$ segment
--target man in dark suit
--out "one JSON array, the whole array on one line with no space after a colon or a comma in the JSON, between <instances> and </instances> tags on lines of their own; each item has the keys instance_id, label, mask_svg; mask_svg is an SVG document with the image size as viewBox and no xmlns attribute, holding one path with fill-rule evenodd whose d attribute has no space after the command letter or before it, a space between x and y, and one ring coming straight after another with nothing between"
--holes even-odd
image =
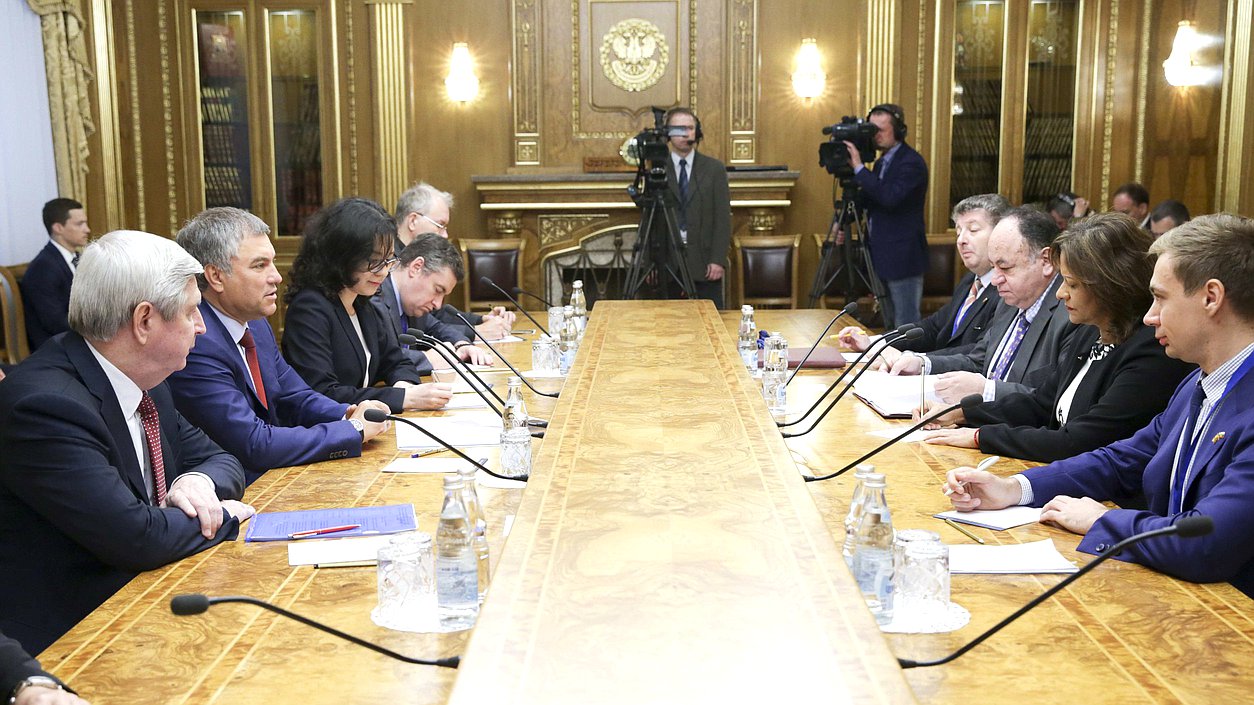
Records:
<instances>
[{"instance_id":1,"label":"man in dark suit","mask_svg":"<svg viewBox=\"0 0 1254 705\"><path fill-rule=\"evenodd\" d=\"M917 339L900 341L892 347L897 351L934 352L941 354L956 354L971 351L983 336L1001 300L991 282L993 275L992 264L988 257L988 239L994 227L1011 208L1008 202L998 194L984 194L965 198L954 207L953 214L957 235L956 250L969 272L958 283L951 301L918 324L924 334ZM872 342L859 327L846 327L838 333L841 344L858 352L866 350Z\"/></svg>"},{"instance_id":2,"label":"man in dark suit","mask_svg":"<svg viewBox=\"0 0 1254 705\"><path fill-rule=\"evenodd\" d=\"M111 233L85 249L69 305L71 331L52 338L0 384L0 575L0 628L34 654L42 650L141 571L155 569L237 536L240 521L253 515L253 508L234 500L243 496L244 476L241 464L178 414L164 380L183 365L197 335L204 332L195 278L202 267L170 240L150 234L125 231Z\"/></svg>"},{"instance_id":3,"label":"man in dark suit","mask_svg":"<svg viewBox=\"0 0 1254 705\"><path fill-rule=\"evenodd\" d=\"M176 241L203 265L205 271L198 278L203 298L200 309L206 330L188 356L186 368L171 375L168 383L178 409L185 417L243 463L249 484L268 469L361 455L363 443L386 429L386 424L366 421L363 415L368 407L388 411L386 404L369 400L354 406L336 402L312 390L282 357L267 318L277 309L277 288L282 279L274 264L275 252L268 237L269 227L254 215L238 208L212 208L191 219L178 234Z\"/></svg>"},{"instance_id":4,"label":"man in dark suit","mask_svg":"<svg viewBox=\"0 0 1254 705\"><path fill-rule=\"evenodd\" d=\"M420 234L434 233L446 239L450 238L448 229L454 200L450 193L439 190L425 182L419 182L408 189L399 197L395 213L398 228L394 254L399 257L406 246ZM445 303L431 313L435 320L452 328L463 329L466 339L473 339L473 334L458 316L464 316L486 340L499 340L509 335L515 318L515 313L498 306L486 314L461 311L451 304ZM421 373L426 374L431 370L429 364L425 369L420 367Z\"/></svg>"},{"instance_id":5,"label":"man in dark suit","mask_svg":"<svg viewBox=\"0 0 1254 705\"><path fill-rule=\"evenodd\" d=\"M936 383L936 393L946 403L953 403L971 394L981 394L987 402L1013 392L1030 392L1061 359L1063 347L1079 326L1070 322L1066 309L1054 295L1061 282L1050 257L1050 247L1059 233L1051 217L1038 211L1021 207L1011 211L998 223L989 239L989 256L994 268L993 284L1006 305L994 317L985 336L966 354L903 354L887 362L892 374L941 374Z\"/></svg>"},{"instance_id":6,"label":"man in dark suit","mask_svg":"<svg viewBox=\"0 0 1254 705\"><path fill-rule=\"evenodd\" d=\"M1122 185L1117 189L1112 197L1111 206L1111 211L1122 213L1131 217L1143 228L1147 230L1151 230L1150 207L1150 195L1147 189L1142 184L1135 182L1130 182Z\"/></svg>"},{"instance_id":7,"label":"man in dark suit","mask_svg":"<svg viewBox=\"0 0 1254 705\"><path fill-rule=\"evenodd\" d=\"M872 107L867 120L878 128L874 141L880 156L873 171L866 169L858 149L850 142L845 142L857 183L861 190L859 198L868 216L867 244L876 276L880 279L888 296L883 309L886 326L895 327L919 321L924 277L928 263L924 210L928 183L928 168L921 155L906 143L907 127L901 107L894 104L883 104Z\"/></svg>"},{"instance_id":8,"label":"man in dark suit","mask_svg":"<svg viewBox=\"0 0 1254 705\"><path fill-rule=\"evenodd\" d=\"M89 705L86 701L67 689L61 681L43 670L38 662L23 650L18 642L0 633L0 702L10 702L16 705Z\"/></svg>"},{"instance_id":9,"label":"man in dark suit","mask_svg":"<svg viewBox=\"0 0 1254 705\"><path fill-rule=\"evenodd\" d=\"M52 336L68 330L67 315L71 287L81 248L86 246L91 233L82 204L67 198L55 198L43 206L43 222L51 239L29 264L20 284L30 349L34 351Z\"/></svg>"},{"instance_id":10,"label":"man in dark suit","mask_svg":"<svg viewBox=\"0 0 1254 705\"><path fill-rule=\"evenodd\" d=\"M1186 516L1204 515L1213 518L1214 532L1197 538L1160 537L1128 547L1118 557L1194 582L1227 581L1254 598L1254 406L1248 402L1254 395L1254 291L1247 285L1254 277L1254 220L1222 214L1199 217L1166 233L1149 250L1158 256L1150 286L1155 299L1144 319L1171 357L1199 364L1200 370L1184 379L1165 411L1132 437L1091 452L1005 478L963 467L949 472L945 486L958 510L993 509L1016 505L1043 506L1041 520L1084 535L1077 549L1098 555L1132 534L1168 527ZM1143 488L1148 510L1110 509L1100 502L1127 494Z\"/></svg>"},{"instance_id":11,"label":"man in dark suit","mask_svg":"<svg viewBox=\"0 0 1254 705\"><path fill-rule=\"evenodd\" d=\"M433 314L444 306L445 297L465 275L460 252L446 239L432 232L416 236L398 257L398 265L389 275L371 301L383 317L390 322L393 335L425 333L453 345L459 360L471 364L492 365L495 361L488 352L473 345L467 336L465 325L453 327L437 320ZM436 352L405 349L405 353L420 370L449 369L449 363Z\"/></svg>"},{"instance_id":12,"label":"man in dark suit","mask_svg":"<svg viewBox=\"0 0 1254 705\"><path fill-rule=\"evenodd\" d=\"M678 235L684 244L684 264L695 286L695 297L712 301L721 310L724 304L724 276L727 268L731 234L730 191L725 167L721 161L698 152L696 147L704 136L694 111L679 106L670 110L665 116L665 124L671 136L669 140L670 158L667 163L668 184L677 204ZM663 282L677 296L679 288L672 282ZM666 233L654 233L664 237Z\"/></svg>"}]
</instances>

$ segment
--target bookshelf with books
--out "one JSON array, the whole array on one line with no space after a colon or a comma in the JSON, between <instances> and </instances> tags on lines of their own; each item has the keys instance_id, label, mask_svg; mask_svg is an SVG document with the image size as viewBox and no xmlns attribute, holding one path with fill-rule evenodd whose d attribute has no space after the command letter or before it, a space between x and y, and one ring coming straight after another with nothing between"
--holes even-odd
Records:
<instances>
[{"instance_id":1,"label":"bookshelf with books","mask_svg":"<svg viewBox=\"0 0 1254 705\"><path fill-rule=\"evenodd\" d=\"M200 109L205 207L230 206L246 209L252 209L251 164L245 60L236 38L241 29L237 16L226 12L199 12L198 16Z\"/></svg>"}]
</instances>

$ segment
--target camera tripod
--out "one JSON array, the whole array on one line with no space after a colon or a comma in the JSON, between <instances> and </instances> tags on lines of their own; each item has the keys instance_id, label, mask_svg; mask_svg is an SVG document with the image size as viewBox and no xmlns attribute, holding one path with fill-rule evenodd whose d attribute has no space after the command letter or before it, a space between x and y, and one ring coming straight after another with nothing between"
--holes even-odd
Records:
<instances>
[{"instance_id":1,"label":"camera tripod","mask_svg":"<svg viewBox=\"0 0 1254 705\"><path fill-rule=\"evenodd\" d=\"M854 197L855 187L842 183L842 197L834 201L834 214L829 226L827 235L821 247L821 256L809 297L810 306L815 306L827 290L836 282L843 279L846 303L857 299L859 291L869 291L874 298L880 311L887 317L887 312L891 310L891 299L875 272L867 243L869 233L866 216ZM846 238L843 243L837 242L836 233L838 226L845 229Z\"/></svg>"},{"instance_id":2,"label":"camera tripod","mask_svg":"<svg viewBox=\"0 0 1254 705\"><path fill-rule=\"evenodd\" d=\"M671 283L677 284L688 299L696 297L696 288L685 262L684 253L686 245L680 240L675 199L663 180L661 184L647 183L644 195L638 199L642 213L634 256L624 284L623 294L625 299L640 299L641 289L646 286L652 290L645 293L658 298L664 298Z\"/></svg>"}]
</instances>

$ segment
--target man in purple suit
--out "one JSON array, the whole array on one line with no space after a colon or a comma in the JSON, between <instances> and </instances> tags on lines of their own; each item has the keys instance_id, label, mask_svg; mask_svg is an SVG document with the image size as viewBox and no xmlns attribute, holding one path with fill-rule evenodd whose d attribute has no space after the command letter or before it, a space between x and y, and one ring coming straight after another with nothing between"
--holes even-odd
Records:
<instances>
[{"instance_id":1,"label":"man in purple suit","mask_svg":"<svg viewBox=\"0 0 1254 705\"><path fill-rule=\"evenodd\" d=\"M1214 520L1214 532L1202 538L1161 537L1129 547L1120 557L1196 583L1227 581L1254 598L1254 404L1254 291L1254 220L1232 215L1206 215L1174 229L1155 242L1150 252L1158 257L1150 285L1154 300L1145 318L1169 356L1198 364L1201 370L1184 379L1165 411L1134 436L1100 449L1006 478L962 467L949 472L946 485L958 510L995 509L1018 504L1045 507L1040 519L1084 535L1078 550L1097 554L1133 534L1165 527L1188 515L1206 515ZM1109 509L1100 501L1131 494L1141 488L1149 504L1147 510Z\"/></svg>"},{"instance_id":2,"label":"man in purple suit","mask_svg":"<svg viewBox=\"0 0 1254 705\"><path fill-rule=\"evenodd\" d=\"M48 243L31 261L21 282L21 286L28 340L32 352L54 335L69 330L67 315L71 287L81 251L87 244L91 233L82 204L70 198L55 198L45 204L42 211L43 221L50 238Z\"/></svg>"},{"instance_id":3,"label":"man in purple suit","mask_svg":"<svg viewBox=\"0 0 1254 705\"><path fill-rule=\"evenodd\" d=\"M267 317L277 309L277 288L282 279L274 264L275 251L268 237L269 227L253 214L234 208L210 208L190 220L179 233L176 241L205 267L199 278L203 299L200 307L206 330L188 356L186 367L170 377L169 384L180 413L243 463L249 484L268 469L360 455L363 443L385 430L387 424L365 421L366 408L389 409L382 402L369 401L351 406L334 401L311 389L281 356Z\"/></svg>"}]
</instances>

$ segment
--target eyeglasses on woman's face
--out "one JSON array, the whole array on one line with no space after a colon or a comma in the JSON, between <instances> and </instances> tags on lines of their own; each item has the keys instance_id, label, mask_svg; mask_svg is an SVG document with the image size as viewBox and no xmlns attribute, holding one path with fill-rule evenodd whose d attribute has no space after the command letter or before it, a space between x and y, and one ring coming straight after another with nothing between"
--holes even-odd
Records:
<instances>
[{"instance_id":1,"label":"eyeglasses on woman's face","mask_svg":"<svg viewBox=\"0 0 1254 705\"><path fill-rule=\"evenodd\" d=\"M398 257L391 256L384 259L371 259L366 262L366 271L377 274L387 271L391 271L398 263Z\"/></svg>"}]
</instances>

